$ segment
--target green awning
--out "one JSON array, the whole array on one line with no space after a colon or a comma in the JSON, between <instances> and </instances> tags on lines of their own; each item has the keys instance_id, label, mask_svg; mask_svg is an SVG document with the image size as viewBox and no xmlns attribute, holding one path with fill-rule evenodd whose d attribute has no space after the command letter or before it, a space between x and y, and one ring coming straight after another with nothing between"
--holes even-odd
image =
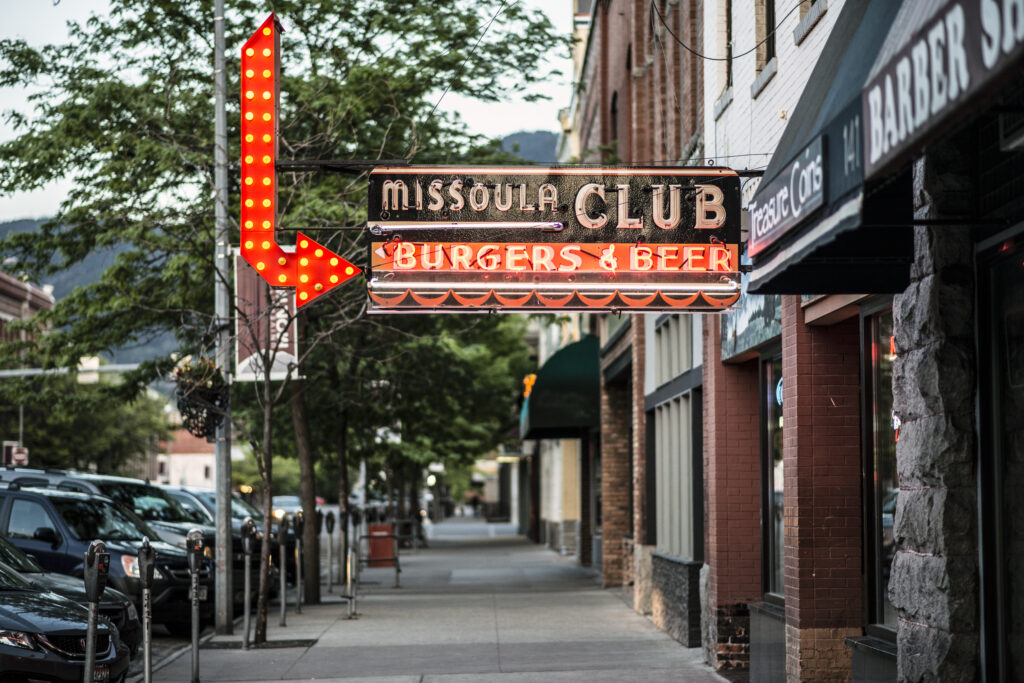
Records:
<instances>
[{"instance_id":1,"label":"green awning","mask_svg":"<svg viewBox=\"0 0 1024 683\"><path fill-rule=\"evenodd\" d=\"M600 422L600 375L598 338L587 335L582 340L562 348L550 357L539 370L530 394L524 402L520 418L520 434L522 439L567 438L578 438L589 429L598 426Z\"/></svg>"}]
</instances>

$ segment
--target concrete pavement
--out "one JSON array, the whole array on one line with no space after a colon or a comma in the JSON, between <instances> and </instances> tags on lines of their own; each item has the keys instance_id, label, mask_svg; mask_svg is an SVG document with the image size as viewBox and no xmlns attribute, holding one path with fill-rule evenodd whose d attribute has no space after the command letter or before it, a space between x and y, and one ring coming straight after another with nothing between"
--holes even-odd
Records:
<instances>
[{"instance_id":1,"label":"concrete pavement","mask_svg":"<svg viewBox=\"0 0 1024 683\"><path fill-rule=\"evenodd\" d=\"M616 590L601 589L593 572L576 566L575 561L516 537L511 526L456 519L431 527L430 548L402 553L401 588L394 589L394 569L364 569L358 619L346 620L346 608L336 595L324 592L326 604L304 607L301 616L289 608L286 628L278 627L278 612L274 609L269 620L269 641L293 640L292 647L253 650L225 649L240 640L239 636L214 636L200 652L202 681L268 681L293 680L457 683L473 681L507 683L538 681L605 683L615 681L725 681L703 664L700 650L684 648L625 605ZM156 672L155 681L189 681L192 668L188 651Z\"/></svg>"}]
</instances>

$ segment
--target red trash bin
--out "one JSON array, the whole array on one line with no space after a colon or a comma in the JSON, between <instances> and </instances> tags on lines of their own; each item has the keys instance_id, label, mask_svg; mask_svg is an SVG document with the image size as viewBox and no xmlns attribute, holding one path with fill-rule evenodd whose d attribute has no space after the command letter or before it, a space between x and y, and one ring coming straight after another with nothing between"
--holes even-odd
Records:
<instances>
[{"instance_id":1,"label":"red trash bin","mask_svg":"<svg viewBox=\"0 0 1024 683\"><path fill-rule=\"evenodd\" d=\"M389 523L368 524L368 532L369 556L367 562L367 567L391 567L395 566L394 555L394 525Z\"/></svg>"}]
</instances>

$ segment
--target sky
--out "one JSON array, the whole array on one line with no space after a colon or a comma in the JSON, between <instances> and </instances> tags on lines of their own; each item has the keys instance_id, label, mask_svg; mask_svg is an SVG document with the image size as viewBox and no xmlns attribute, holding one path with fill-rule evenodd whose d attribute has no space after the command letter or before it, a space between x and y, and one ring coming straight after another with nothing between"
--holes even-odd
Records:
<instances>
[{"instance_id":1,"label":"sky","mask_svg":"<svg viewBox=\"0 0 1024 683\"><path fill-rule=\"evenodd\" d=\"M549 80L535 90L550 96L549 100L532 103L522 102L517 93L511 92L506 102L487 104L452 95L445 96L438 109L450 112L458 111L471 132L497 137L524 130L545 130L557 132L557 111L569 103L572 64L567 55L560 55L550 64L564 72L561 77ZM67 35L65 27L68 20L84 22L92 13L104 13L109 5L106 0L39 0L23 0L4 12L4 25L0 32L2 38L22 38L34 45L64 41ZM29 218L40 218L52 215L71 187L70 182L58 182L34 192L0 196L0 222ZM527 6L548 14L558 33L567 34L571 31L572 13L570 0L517 0ZM0 101L3 110L14 109L28 111L28 106L24 93L0 88ZM10 139L14 132L0 121L0 140Z\"/></svg>"}]
</instances>

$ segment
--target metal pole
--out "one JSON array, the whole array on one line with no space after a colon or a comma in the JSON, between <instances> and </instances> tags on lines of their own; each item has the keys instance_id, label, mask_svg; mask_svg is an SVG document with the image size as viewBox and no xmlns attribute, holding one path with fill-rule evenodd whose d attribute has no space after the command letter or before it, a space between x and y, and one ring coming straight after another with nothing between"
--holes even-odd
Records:
<instances>
[{"instance_id":1,"label":"metal pole","mask_svg":"<svg viewBox=\"0 0 1024 683\"><path fill-rule=\"evenodd\" d=\"M192 673L192 683L199 683L200 679L199 672L199 646L200 624L199 585L199 575L202 568L203 540L202 532L197 529L191 529L186 536L186 549L190 573L191 625Z\"/></svg>"},{"instance_id":2,"label":"metal pole","mask_svg":"<svg viewBox=\"0 0 1024 683\"><path fill-rule=\"evenodd\" d=\"M332 593L333 591L333 574L334 570L333 553L333 534L328 530L327 539L327 566L328 570L327 575L327 592Z\"/></svg>"},{"instance_id":3,"label":"metal pole","mask_svg":"<svg viewBox=\"0 0 1024 683\"><path fill-rule=\"evenodd\" d=\"M251 555L247 547L244 557L244 606L243 613L244 617L243 650L249 650L249 645L250 622L251 604L251 578L250 574L251 564Z\"/></svg>"},{"instance_id":4,"label":"metal pole","mask_svg":"<svg viewBox=\"0 0 1024 683\"><path fill-rule=\"evenodd\" d=\"M230 250L227 206L228 198L225 49L224 0L214 0L214 29L215 151L215 295L216 363L230 381L230 338L228 322L231 310L230 293ZM233 630L232 552L231 497L231 459L230 398L224 407L228 412L216 432L215 475L216 497L215 576L215 627L218 634L231 634Z\"/></svg>"},{"instance_id":5,"label":"metal pole","mask_svg":"<svg viewBox=\"0 0 1024 683\"><path fill-rule=\"evenodd\" d=\"M302 544L302 539L297 530L295 551L296 557L296 614L302 614L303 589Z\"/></svg>"},{"instance_id":6,"label":"metal pole","mask_svg":"<svg viewBox=\"0 0 1024 683\"><path fill-rule=\"evenodd\" d=\"M24 408L23 404L19 404L18 409L19 422L18 423L18 446L20 447L24 446L23 439L24 413Z\"/></svg>"},{"instance_id":7,"label":"metal pole","mask_svg":"<svg viewBox=\"0 0 1024 683\"><path fill-rule=\"evenodd\" d=\"M192 604L191 621L192 674L192 683L199 683L199 631L200 627L199 620L199 601L198 597L199 587L199 578L198 571L191 572L191 600Z\"/></svg>"},{"instance_id":8,"label":"metal pole","mask_svg":"<svg viewBox=\"0 0 1024 683\"><path fill-rule=\"evenodd\" d=\"M144 683L152 683L152 613L151 590L149 587L144 587L142 591L143 625L143 643L144 665Z\"/></svg>"},{"instance_id":9,"label":"metal pole","mask_svg":"<svg viewBox=\"0 0 1024 683\"><path fill-rule=\"evenodd\" d=\"M86 658L83 679L83 683L92 683L94 675L95 664L96 634L98 607L97 603L93 602L88 602L88 612L86 646Z\"/></svg>"},{"instance_id":10,"label":"metal pole","mask_svg":"<svg viewBox=\"0 0 1024 683\"><path fill-rule=\"evenodd\" d=\"M397 533L393 539L393 551L395 571L395 588L400 588L399 577L400 570L399 561L399 542L398 542ZM396 528L397 530L397 523Z\"/></svg>"},{"instance_id":11,"label":"metal pole","mask_svg":"<svg viewBox=\"0 0 1024 683\"><path fill-rule=\"evenodd\" d=\"M286 606L287 602L286 571L287 552L286 547L287 517L282 517L279 526L279 545L280 567L280 620L279 624L282 628L286 626Z\"/></svg>"}]
</instances>

